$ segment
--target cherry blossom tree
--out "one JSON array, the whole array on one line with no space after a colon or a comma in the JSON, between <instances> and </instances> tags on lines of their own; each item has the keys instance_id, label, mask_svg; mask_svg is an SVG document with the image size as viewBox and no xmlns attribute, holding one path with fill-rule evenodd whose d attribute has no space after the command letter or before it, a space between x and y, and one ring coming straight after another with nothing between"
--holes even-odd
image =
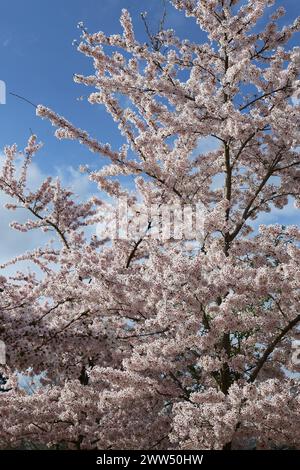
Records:
<instances>
[{"instance_id":1,"label":"cherry blossom tree","mask_svg":"<svg viewBox=\"0 0 300 470\"><path fill-rule=\"evenodd\" d=\"M7 348L7 365L1 369L9 392L0 394L1 427L0 440L2 447L29 440L50 446L84 449L217 449L245 448L251 443L257 448L273 448L282 444L300 447L300 387L291 358L300 320L299 301L300 229L296 226L254 224L266 213L300 203L299 134L300 107L298 99L300 62L300 47L289 50L288 41L300 28L299 18L291 26L278 27L278 19L285 14L283 7L273 10L268 24L260 31L257 24L275 2L271 0L170 0L174 7L193 19L208 36L204 44L179 39L173 30L162 29L145 44L137 40L128 11L121 11L122 34L108 36L101 32L92 34L81 24L81 41L77 49L93 61L94 73L89 76L75 75L75 81L92 89L87 100L94 105L104 105L118 126L125 143L119 150L99 141L43 105L37 106L37 115L52 122L57 138L78 140L98 157L109 159L111 163L93 171L82 168L99 187L99 196L80 203L59 179L47 178L35 192L28 187L27 178L31 162L40 145L33 135L21 155L15 145L6 148L0 179L0 189L10 197L9 210L25 208L30 212L28 222L11 224L18 231L42 230L53 234L53 240L9 262L17 264L23 259L38 266L36 271L16 271L15 277L0 277L0 335ZM154 222L149 216L143 230L126 237L113 237L111 229L121 197L127 199L130 223L134 224L136 203L146 215L150 207L205 205L201 236L163 239L152 233ZM41 374L43 386L30 395L16 384L19 371L31 375ZM212 137L218 144L214 151L202 151L201 138ZM135 190L126 185L126 178L134 178ZM97 223L102 232L90 236Z\"/></svg>"}]
</instances>

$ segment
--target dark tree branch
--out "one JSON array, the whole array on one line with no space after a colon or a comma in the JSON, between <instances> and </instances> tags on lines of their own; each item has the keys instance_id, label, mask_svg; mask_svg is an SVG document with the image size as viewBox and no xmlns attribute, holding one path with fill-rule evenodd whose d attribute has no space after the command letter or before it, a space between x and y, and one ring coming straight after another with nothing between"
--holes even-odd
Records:
<instances>
[{"instance_id":1,"label":"dark tree branch","mask_svg":"<svg viewBox=\"0 0 300 470\"><path fill-rule=\"evenodd\" d=\"M249 380L249 382L254 382L263 366L264 366L269 357L272 353L276 347L283 338L293 327L297 325L297 324L300 320L300 315L298 315L298 316L288 323L288 324L281 332L269 345L262 356L259 360L255 368L251 374Z\"/></svg>"}]
</instances>

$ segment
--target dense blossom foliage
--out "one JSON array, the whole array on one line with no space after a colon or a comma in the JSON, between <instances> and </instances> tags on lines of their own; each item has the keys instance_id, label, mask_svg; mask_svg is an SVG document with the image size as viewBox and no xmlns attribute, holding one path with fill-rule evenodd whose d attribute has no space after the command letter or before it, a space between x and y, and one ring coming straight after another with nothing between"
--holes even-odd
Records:
<instances>
[{"instance_id":1,"label":"dense blossom foliage","mask_svg":"<svg viewBox=\"0 0 300 470\"><path fill-rule=\"evenodd\" d=\"M13 278L0 277L0 337L7 347L7 365L0 370L7 376L6 393L0 393L1 446L16 445L25 440L71 448L128 449L209 449L287 446L300 447L300 389L291 356L299 322L300 232L298 226L262 225L253 232L253 222L263 213L300 203L299 102L300 47L288 50L287 42L300 28L300 20L280 29L276 21L285 13L280 6L262 32L256 24L275 2L268 0L171 0L173 6L195 20L208 37L204 44L179 39L172 30L161 30L148 44L137 41L129 13L123 9L121 20L123 35L90 34L82 24L79 51L93 60L95 72L89 76L75 75L75 81L93 88L88 99L91 104L104 105L124 136L124 144L119 150L97 140L45 106L38 106L37 114L57 127L56 137L77 140L96 154L112 161L95 172L83 167L105 196L78 203L60 181L47 178L35 192L27 187L27 177L33 155L41 148L34 135L20 157L16 146L6 147L0 178L0 189L13 199L7 209L27 208L30 215L28 222L11 224L17 231L42 230L56 233L56 240L14 259L11 263L27 260L37 265L37 272L17 272ZM149 236L148 230L134 238L111 238L109 228L119 197L126 197L131 208L138 201L145 210L153 204L205 205L206 210L202 240L163 240ZM17 386L17 372L42 375L42 386L32 395ZM203 151L200 138L211 136L218 144L214 151ZM101 224L102 235L91 235L86 227ZM125 177L135 178L135 190L129 190ZM22 159L21 170L16 162Z\"/></svg>"}]
</instances>

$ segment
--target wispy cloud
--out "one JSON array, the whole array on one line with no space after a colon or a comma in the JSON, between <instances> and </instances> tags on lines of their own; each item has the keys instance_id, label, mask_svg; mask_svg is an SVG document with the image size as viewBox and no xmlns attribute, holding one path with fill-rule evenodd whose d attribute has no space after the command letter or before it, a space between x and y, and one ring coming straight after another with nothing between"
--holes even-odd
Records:
<instances>
[{"instance_id":1,"label":"wispy cloud","mask_svg":"<svg viewBox=\"0 0 300 470\"><path fill-rule=\"evenodd\" d=\"M8 47L12 40L12 38L10 37L8 38L7 38L2 42L2 46L4 47Z\"/></svg>"}]
</instances>

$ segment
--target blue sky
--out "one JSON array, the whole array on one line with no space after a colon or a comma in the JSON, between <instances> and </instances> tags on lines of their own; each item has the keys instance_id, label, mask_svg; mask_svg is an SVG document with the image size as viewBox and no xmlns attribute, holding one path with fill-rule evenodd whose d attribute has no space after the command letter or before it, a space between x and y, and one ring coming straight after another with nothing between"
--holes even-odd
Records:
<instances>
[{"instance_id":1,"label":"blue sky","mask_svg":"<svg viewBox=\"0 0 300 470\"><path fill-rule=\"evenodd\" d=\"M72 82L73 73L88 73L92 71L91 61L80 54L72 44L72 40L79 37L79 30L75 27L79 21L83 21L91 32L101 30L107 33L120 32L119 17L122 8L127 8L132 13L138 37L145 39L144 27L139 15L141 11L147 10L150 23L155 27L159 20L162 10L162 0L154 0L11 0L2 3L0 21L0 79L6 82L8 92L18 93L37 104L41 103L50 107L80 126L87 129L101 140L110 142L117 147L120 143L120 137L115 125L103 108L91 106L87 103L76 99L83 94L87 93L87 89ZM6 106L0 106L0 148L9 143L17 142L20 146L24 144L31 128L46 144L39 158L41 166L44 170L53 172L56 165L78 165L84 160L90 161L95 157L75 142L58 142L53 136L53 128L46 122L36 117L34 108L12 96L8 95ZM180 36L202 40L203 35L192 19L185 19L183 14L168 5L167 27L173 26ZM300 2L293 0L278 1L278 5L285 5L288 12L288 20L293 20L300 12Z\"/></svg>"},{"instance_id":2,"label":"blue sky","mask_svg":"<svg viewBox=\"0 0 300 470\"><path fill-rule=\"evenodd\" d=\"M72 82L73 73L89 74L92 70L92 62L80 54L72 44L73 39L79 38L79 31L75 25L82 20L91 32L102 30L107 33L116 33L120 31L119 17L122 8L127 8L132 14L138 38L146 40L144 28L139 12L147 11L150 23L155 30L162 13L162 0L11 0L7 2L1 2L0 29L0 79L5 81L8 92L17 93L37 104L43 104L52 108L80 127L87 130L101 141L109 142L117 149L122 141L116 126L102 107L94 106L77 99L82 95L87 94L87 89ZM75 180L75 186L79 193L87 192L86 183L83 179L77 179L76 167L83 162L101 166L101 160L76 142L58 141L53 136L54 131L49 122L36 117L34 107L7 94L7 105L0 105L0 152L4 145L16 142L20 147L24 146L31 129L45 145L37 157L33 180L38 181L45 174L64 174L66 180ZM179 36L201 41L206 39L192 19L187 19L168 4L168 11L166 27L173 27ZM300 3L296 0L277 1L278 6L285 5L288 15L283 19L284 23L292 21L300 14ZM17 235L8 235L5 225L7 217L1 212L0 238L10 246L8 253L13 252L17 244ZM293 46L299 41L299 34L293 41Z\"/></svg>"}]
</instances>

